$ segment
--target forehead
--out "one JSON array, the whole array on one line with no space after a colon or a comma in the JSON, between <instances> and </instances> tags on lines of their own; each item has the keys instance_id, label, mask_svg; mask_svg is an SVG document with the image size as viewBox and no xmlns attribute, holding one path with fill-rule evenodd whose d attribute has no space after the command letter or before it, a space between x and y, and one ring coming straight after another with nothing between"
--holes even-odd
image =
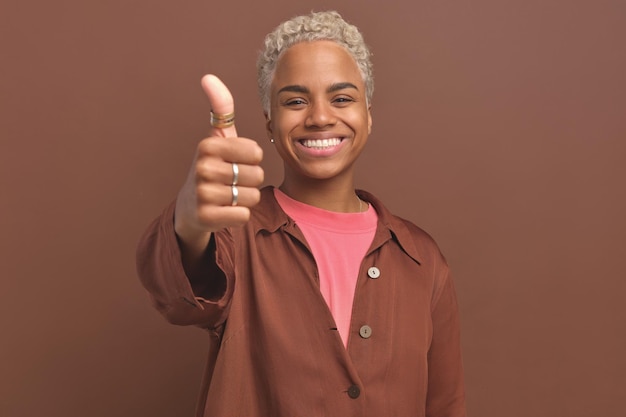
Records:
<instances>
[{"instance_id":1,"label":"forehead","mask_svg":"<svg viewBox=\"0 0 626 417\"><path fill-rule=\"evenodd\" d=\"M284 52L278 61L272 83L272 89L276 88L280 89L284 85L294 84L299 85L321 84L325 85L340 82L349 82L356 84L363 85L363 81L358 67L353 57L340 45L332 41L323 41L302 42L292 46Z\"/></svg>"}]
</instances>

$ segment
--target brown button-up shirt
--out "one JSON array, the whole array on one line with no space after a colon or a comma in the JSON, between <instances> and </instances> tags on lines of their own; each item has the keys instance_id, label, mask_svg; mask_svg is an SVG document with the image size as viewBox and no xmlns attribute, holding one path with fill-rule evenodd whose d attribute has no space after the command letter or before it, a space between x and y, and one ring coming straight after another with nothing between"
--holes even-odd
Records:
<instances>
[{"instance_id":1,"label":"brown button-up shirt","mask_svg":"<svg viewBox=\"0 0 626 417\"><path fill-rule=\"evenodd\" d=\"M355 293L348 344L345 348L330 311L319 289L316 264L302 232L277 204L271 187L263 188L261 203L253 209L251 219L245 227L230 228L214 233L208 250L212 252L212 274L200 282L191 282L185 275L173 226L174 204L150 225L138 246L137 259L139 275L158 309L171 323L196 325L208 329L211 342L197 417L421 417L465 417L464 392L456 296L447 264L432 238L413 224L393 215L372 195L359 190L359 197L373 205L379 217L377 230L371 246L362 262Z\"/></svg>"}]
</instances>

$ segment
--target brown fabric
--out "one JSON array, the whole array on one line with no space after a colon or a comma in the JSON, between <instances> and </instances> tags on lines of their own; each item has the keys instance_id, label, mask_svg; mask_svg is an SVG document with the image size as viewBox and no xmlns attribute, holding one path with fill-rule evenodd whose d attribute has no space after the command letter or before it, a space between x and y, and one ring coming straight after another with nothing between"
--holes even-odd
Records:
<instances>
[{"instance_id":1,"label":"brown fabric","mask_svg":"<svg viewBox=\"0 0 626 417\"><path fill-rule=\"evenodd\" d=\"M394 216L372 195L359 190L359 197L373 205L380 218L373 243L362 263L355 295L348 347L344 348L330 312L319 290L315 262L298 227L280 208L274 198L272 187L262 189L262 202L253 210L250 222L244 227L223 230L214 234L216 272L203 283L190 283L184 273L173 227L173 204L150 226L138 246L137 263L139 276L151 295L157 309L172 323L197 325L210 331L211 344L197 417L235 416L256 417L334 416L461 417L466 415L456 295L446 262L432 238L413 224ZM371 327L371 336L366 338L359 335L363 325ZM374 279L368 276L369 267L379 268L380 276Z\"/></svg>"}]
</instances>

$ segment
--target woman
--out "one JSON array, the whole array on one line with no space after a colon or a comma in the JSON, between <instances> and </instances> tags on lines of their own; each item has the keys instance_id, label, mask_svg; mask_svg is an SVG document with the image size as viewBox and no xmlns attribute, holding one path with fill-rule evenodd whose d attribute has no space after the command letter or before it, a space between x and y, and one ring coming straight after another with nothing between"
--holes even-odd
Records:
<instances>
[{"instance_id":1,"label":"woman","mask_svg":"<svg viewBox=\"0 0 626 417\"><path fill-rule=\"evenodd\" d=\"M280 187L255 188L262 184L261 151L255 141L236 136L232 98L226 87L214 76L203 77L203 86L211 102L213 135L200 143L188 177L176 200L148 229L138 247L138 272L158 308L172 324L193 324L208 330L212 340L197 416L377 416L465 416L465 409L456 297L447 265L434 241L418 227L391 214L374 195L354 188L354 166L371 130L372 67L369 53L357 28L345 22L336 12L323 12L294 18L278 26L266 39L265 48L258 61L258 79L268 135L284 163L284 180Z\"/></svg>"}]
</instances>

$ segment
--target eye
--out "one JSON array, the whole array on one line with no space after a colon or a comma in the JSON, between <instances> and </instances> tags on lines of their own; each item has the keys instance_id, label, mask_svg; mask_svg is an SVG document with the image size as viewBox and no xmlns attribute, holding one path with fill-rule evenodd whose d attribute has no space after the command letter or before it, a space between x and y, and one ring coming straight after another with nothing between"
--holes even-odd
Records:
<instances>
[{"instance_id":1,"label":"eye","mask_svg":"<svg viewBox=\"0 0 626 417\"><path fill-rule=\"evenodd\" d=\"M305 100L304 100L300 98L292 98L294 99L289 99L284 102L284 105L290 107L296 107L301 106L306 104Z\"/></svg>"},{"instance_id":2,"label":"eye","mask_svg":"<svg viewBox=\"0 0 626 417\"><path fill-rule=\"evenodd\" d=\"M354 99L348 96L339 96L333 99L333 103L340 106L344 106L349 104L355 101Z\"/></svg>"}]
</instances>

